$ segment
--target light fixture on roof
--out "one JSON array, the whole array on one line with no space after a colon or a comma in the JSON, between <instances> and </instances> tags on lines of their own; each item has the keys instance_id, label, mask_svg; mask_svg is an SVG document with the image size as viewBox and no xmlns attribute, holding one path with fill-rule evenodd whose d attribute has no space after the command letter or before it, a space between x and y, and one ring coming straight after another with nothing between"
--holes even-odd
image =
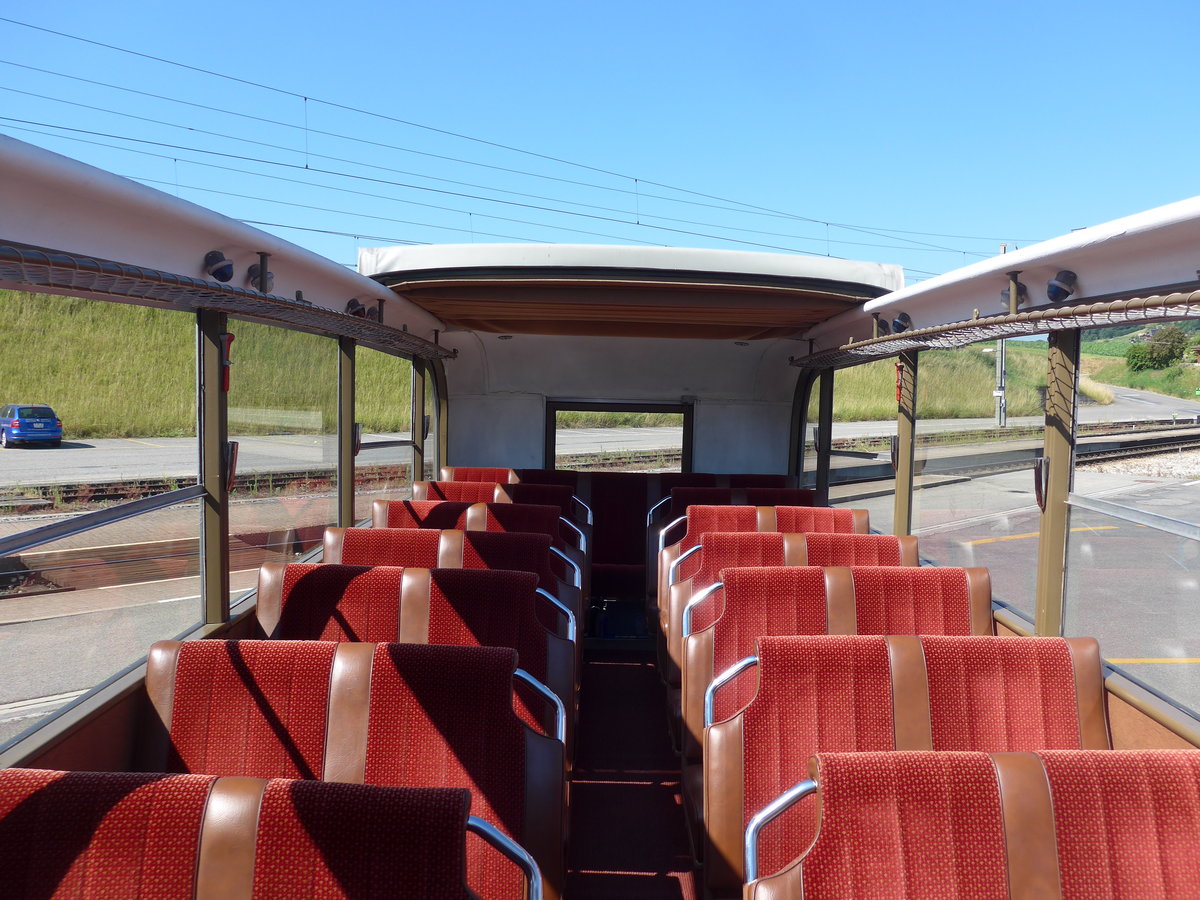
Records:
<instances>
[{"instance_id":1,"label":"light fixture on roof","mask_svg":"<svg viewBox=\"0 0 1200 900\"><path fill-rule=\"evenodd\" d=\"M345 307L344 312L349 315L362 318L366 318L367 312L366 307L355 298L351 298L347 303Z\"/></svg>"},{"instance_id":2,"label":"light fixture on roof","mask_svg":"<svg viewBox=\"0 0 1200 900\"><path fill-rule=\"evenodd\" d=\"M1075 272L1068 270L1060 270L1047 284L1047 297L1050 302L1057 303L1065 300L1075 292L1077 277Z\"/></svg>"},{"instance_id":3,"label":"light fixture on roof","mask_svg":"<svg viewBox=\"0 0 1200 900\"><path fill-rule=\"evenodd\" d=\"M514 335L508 334L503 334L498 336L498 340L505 341L512 340Z\"/></svg>"},{"instance_id":4,"label":"light fixture on roof","mask_svg":"<svg viewBox=\"0 0 1200 900\"><path fill-rule=\"evenodd\" d=\"M222 283L230 281L234 273L234 264L220 250L212 250L205 255L202 268L205 274Z\"/></svg>"},{"instance_id":5,"label":"light fixture on roof","mask_svg":"<svg viewBox=\"0 0 1200 900\"><path fill-rule=\"evenodd\" d=\"M891 324L893 334L899 334L913 329L913 323L910 316L905 312L899 312L893 320Z\"/></svg>"},{"instance_id":6,"label":"light fixture on roof","mask_svg":"<svg viewBox=\"0 0 1200 900\"><path fill-rule=\"evenodd\" d=\"M749 342L745 341L734 341L734 345L740 347L746 347L750 346Z\"/></svg>"},{"instance_id":7,"label":"light fixture on roof","mask_svg":"<svg viewBox=\"0 0 1200 900\"><path fill-rule=\"evenodd\" d=\"M873 338L885 337L891 333L891 325L885 320L881 319L879 313L872 313L873 321Z\"/></svg>"},{"instance_id":8,"label":"light fixture on roof","mask_svg":"<svg viewBox=\"0 0 1200 900\"><path fill-rule=\"evenodd\" d=\"M260 263L255 263L250 266L247 272L247 282L249 286L262 293L270 293L273 288L274 276L272 272L266 271Z\"/></svg>"}]
</instances>

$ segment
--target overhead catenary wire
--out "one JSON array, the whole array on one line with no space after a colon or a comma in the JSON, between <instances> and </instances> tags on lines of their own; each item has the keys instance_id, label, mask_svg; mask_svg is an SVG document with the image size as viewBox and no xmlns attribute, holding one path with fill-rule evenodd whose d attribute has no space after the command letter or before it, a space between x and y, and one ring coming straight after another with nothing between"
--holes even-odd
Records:
<instances>
[{"instance_id":1,"label":"overhead catenary wire","mask_svg":"<svg viewBox=\"0 0 1200 900\"><path fill-rule=\"evenodd\" d=\"M646 195L642 186L647 184L688 195L717 201L727 205L718 208L728 211L774 216L852 230L894 240L907 240L895 236L907 234L926 237L937 237L958 240L984 240L995 242L997 238L982 238L959 235L947 235L825 221L713 195L570 160L560 157L481 138L350 105L308 96L304 94L161 57L57 30L34 25L7 17L0 16L1 21L21 27L29 28L70 40L79 41L116 52L127 54L162 64L176 67L208 76L223 79L280 95L300 99L304 102L306 123L308 103L317 103L338 109L450 137L531 157L631 181L634 186L634 190L574 181L540 173L523 172L443 155L428 154L468 165L483 165L533 177L554 179L602 190L615 190L640 197ZM423 152L342 135L334 136L387 147L405 152ZM119 90L134 90L119 86L73 76L64 76ZM134 92L199 107L203 105L138 91ZM691 203L696 202L670 197L659 197L666 202ZM286 127L306 129L290 123L272 122ZM940 248L949 251L975 253L955 248ZM247 115L226 110L215 110L241 116ZM726 226L704 224L708 227L728 228ZM669 219L656 216L660 221ZM693 220L681 220L689 224ZM991 254L976 254L984 257ZM502 190L493 188L483 188L490 190ZM553 201L570 203L574 201ZM869 244L860 246L879 246ZM47 73L58 75L63 73Z\"/></svg>"}]
</instances>

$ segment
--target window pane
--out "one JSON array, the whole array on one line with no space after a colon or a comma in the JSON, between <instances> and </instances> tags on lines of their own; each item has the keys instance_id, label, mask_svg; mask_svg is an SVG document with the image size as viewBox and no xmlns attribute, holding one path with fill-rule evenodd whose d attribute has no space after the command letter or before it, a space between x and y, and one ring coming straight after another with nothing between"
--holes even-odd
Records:
<instances>
[{"instance_id":1,"label":"window pane","mask_svg":"<svg viewBox=\"0 0 1200 900\"><path fill-rule=\"evenodd\" d=\"M882 533L893 532L895 476L890 457L891 441L896 432L897 405L895 391L895 361L886 360L838 370L834 378L834 407L833 444L830 461L830 505L838 507L864 508L869 511L872 531Z\"/></svg>"},{"instance_id":2,"label":"window pane","mask_svg":"<svg viewBox=\"0 0 1200 900\"><path fill-rule=\"evenodd\" d=\"M166 309L29 292L0 291L6 353L0 367L0 408L8 407L11 415L0 423L0 443L7 445L0 470L0 497L5 515L73 514L194 484L198 476L195 397L195 318L192 314Z\"/></svg>"},{"instance_id":3,"label":"window pane","mask_svg":"<svg viewBox=\"0 0 1200 900\"><path fill-rule=\"evenodd\" d=\"M1006 347L991 341L956 350L921 352L919 361L917 442L913 532L918 536L922 557L937 565L988 567L992 573L993 597L1033 621L1039 514L1035 501L1032 465L1042 451L1043 404L1047 363L1045 342L1006 341ZM1005 397L996 398L1003 365ZM1006 401L1002 426L996 400Z\"/></svg>"},{"instance_id":4,"label":"window pane","mask_svg":"<svg viewBox=\"0 0 1200 900\"><path fill-rule=\"evenodd\" d=\"M1178 355L1200 326L1195 321L1168 325L1120 326L1083 332L1081 368L1090 396L1080 408L1080 435L1071 503L1064 624L1067 634L1097 636L1104 656L1124 671L1194 710L1200 710L1200 642L1195 625L1195 612L1200 601L1200 486L1200 451L1184 451L1120 458L1099 458L1096 451L1114 451L1142 439L1186 439L1199 411L1200 368Z\"/></svg>"},{"instance_id":5,"label":"window pane","mask_svg":"<svg viewBox=\"0 0 1200 900\"><path fill-rule=\"evenodd\" d=\"M555 415L555 468L598 471L656 472L680 472L682 463L683 429L683 412L602 411L581 409L568 410L558 409Z\"/></svg>"},{"instance_id":6,"label":"window pane","mask_svg":"<svg viewBox=\"0 0 1200 900\"><path fill-rule=\"evenodd\" d=\"M410 421L411 411L412 365L409 360L360 347L356 352L356 420L363 425L362 447L355 461L355 521L361 521L370 517L371 503L374 499L402 499L411 496L414 459Z\"/></svg>"},{"instance_id":7,"label":"window pane","mask_svg":"<svg viewBox=\"0 0 1200 900\"><path fill-rule=\"evenodd\" d=\"M235 336L232 354L234 363L228 400L230 439L239 442L238 474L230 500L231 588L234 598L253 584L237 587L264 562L291 558L320 544L325 526L336 524L336 427L338 352L336 340L260 324L231 319L229 329Z\"/></svg>"},{"instance_id":8,"label":"window pane","mask_svg":"<svg viewBox=\"0 0 1200 900\"><path fill-rule=\"evenodd\" d=\"M38 723L69 702L143 657L153 641L177 636L200 625L198 536L200 504L193 502L126 520L0 559L0 745ZM7 537L19 527L11 521L0 523L0 533Z\"/></svg>"}]
</instances>

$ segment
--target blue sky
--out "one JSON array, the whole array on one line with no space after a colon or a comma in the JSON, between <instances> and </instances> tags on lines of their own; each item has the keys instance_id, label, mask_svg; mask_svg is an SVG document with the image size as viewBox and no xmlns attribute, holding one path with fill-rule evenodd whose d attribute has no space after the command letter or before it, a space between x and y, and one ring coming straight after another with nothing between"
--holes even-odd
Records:
<instances>
[{"instance_id":1,"label":"blue sky","mask_svg":"<svg viewBox=\"0 0 1200 900\"><path fill-rule=\"evenodd\" d=\"M1107 2L743 3L612 1L601 4L444 2L332 4L215 1L196 6L131 1L120 5L49 1L1 13L0 131L132 177L270 230L349 265L358 246L401 242L534 241L660 244L778 250L902 263L913 281L994 254L1003 240L1017 246L1199 193L1200 102L1192 42L1200 27L1200 4L1175 0L1122 4ZM275 89L270 90L63 37L69 34Z\"/></svg>"}]
</instances>

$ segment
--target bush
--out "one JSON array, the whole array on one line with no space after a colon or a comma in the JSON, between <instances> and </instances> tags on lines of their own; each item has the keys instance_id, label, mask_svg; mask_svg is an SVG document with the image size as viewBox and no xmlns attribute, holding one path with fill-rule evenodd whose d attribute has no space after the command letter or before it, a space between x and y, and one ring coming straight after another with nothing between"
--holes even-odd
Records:
<instances>
[{"instance_id":1,"label":"bush","mask_svg":"<svg viewBox=\"0 0 1200 900\"><path fill-rule=\"evenodd\" d=\"M1131 372L1143 371L1156 368L1150 349L1146 344L1131 344L1125 352L1125 364Z\"/></svg>"}]
</instances>

